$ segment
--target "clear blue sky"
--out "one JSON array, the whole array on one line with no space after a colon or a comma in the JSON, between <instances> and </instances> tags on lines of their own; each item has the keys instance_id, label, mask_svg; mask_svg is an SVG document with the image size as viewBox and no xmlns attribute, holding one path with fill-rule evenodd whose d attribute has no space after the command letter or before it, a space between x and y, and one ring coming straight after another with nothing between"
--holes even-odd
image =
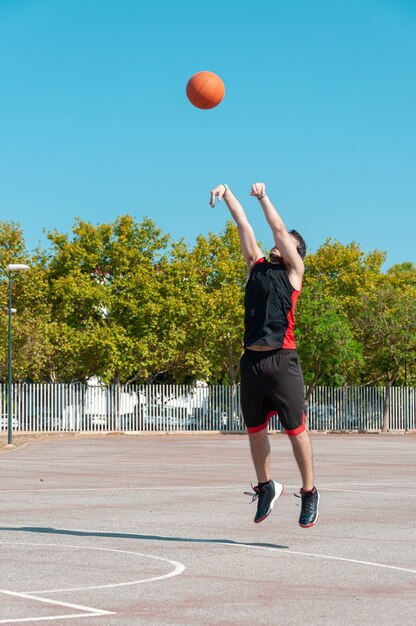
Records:
<instances>
[{"instance_id":1,"label":"clear blue sky","mask_svg":"<svg viewBox=\"0 0 416 626\"><path fill-rule=\"evenodd\" d=\"M140 221L146 214L164 231L193 244L198 233L220 232L228 216L224 204L214 210L209 207L209 189L219 182L227 182L243 202L258 238L268 246L272 240L256 202L248 197L251 181L264 180L288 227L298 228L314 252L328 236L346 244L355 239L367 251L377 248L388 252L386 267L405 261L416 262L416 1L410 0L155 0L0 0L0 219L19 221L30 249L44 239L43 228L69 231L76 216L94 223L113 221L118 214L130 213ZM218 73L224 80L227 94L221 106L204 112L189 105L185 95L186 82L193 73L207 69Z\"/></svg>"}]
</instances>

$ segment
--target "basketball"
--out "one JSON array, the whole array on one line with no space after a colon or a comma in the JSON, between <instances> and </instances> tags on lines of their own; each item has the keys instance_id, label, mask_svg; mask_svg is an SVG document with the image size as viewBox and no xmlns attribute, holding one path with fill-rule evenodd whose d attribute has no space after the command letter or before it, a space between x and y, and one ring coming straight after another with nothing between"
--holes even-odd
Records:
<instances>
[{"instance_id":1,"label":"basketball","mask_svg":"<svg viewBox=\"0 0 416 626\"><path fill-rule=\"evenodd\" d=\"M193 75L189 80L187 84L186 91L187 96L192 105L201 109L210 109L215 107L223 100L225 93L225 89L224 84L220 77L214 73L209 71L202 71Z\"/></svg>"}]
</instances>

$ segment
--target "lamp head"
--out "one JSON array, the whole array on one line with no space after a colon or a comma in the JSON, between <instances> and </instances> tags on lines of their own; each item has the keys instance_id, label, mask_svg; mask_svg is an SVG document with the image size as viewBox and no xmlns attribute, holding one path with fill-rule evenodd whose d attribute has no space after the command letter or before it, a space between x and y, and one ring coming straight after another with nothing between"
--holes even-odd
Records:
<instances>
[{"instance_id":1,"label":"lamp head","mask_svg":"<svg viewBox=\"0 0 416 626\"><path fill-rule=\"evenodd\" d=\"M7 270L10 272L26 271L30 269L31 268L27 265L23 264L10 264L7 266Z\"/></svg>"}]
</instances>

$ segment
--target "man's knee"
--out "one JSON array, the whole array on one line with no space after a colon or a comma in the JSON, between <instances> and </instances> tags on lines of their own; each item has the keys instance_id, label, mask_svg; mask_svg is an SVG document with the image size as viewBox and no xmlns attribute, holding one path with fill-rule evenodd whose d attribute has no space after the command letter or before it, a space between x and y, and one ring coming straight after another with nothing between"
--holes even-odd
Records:
<instances>
[{"instance_id":1,"label":"man's knee","mask_svg":"<svg viewBox=\"0 0 416 626\"><path fill-rule=\"evenodd\" d=\"M267 424L265 427L260 430L257 430L253 431L247 430L247 431L250 441L256 442L267 438L268 436L268 431Z\"/></svg>"},{"instance_id":2,"label":"man's knee","mask_svg":"<svg viewBox=\"0 0 416 626\"><path fill-rule=\"evenodd\" d=\"M304 429L302 431L295 434L293 434L287 433L291 441L295 441L300 442L305 440L309 440L309 436L307 431L308 430Z\"/></svg>"}]
</instances>

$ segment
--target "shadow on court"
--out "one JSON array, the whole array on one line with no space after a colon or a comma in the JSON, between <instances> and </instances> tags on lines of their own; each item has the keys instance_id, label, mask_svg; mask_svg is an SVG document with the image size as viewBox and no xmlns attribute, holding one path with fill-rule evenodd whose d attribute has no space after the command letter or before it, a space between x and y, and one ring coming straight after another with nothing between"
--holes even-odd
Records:
<instances>
[{"instance_id":1,"label":"shadow on court","mask_svg":"<svg viewBox=\"0 0 416 626\"><path fill-rule=\"evenodd\" d=\"M0 527L0 531L6 531L30 533L43 534L62 535L84 537L95 537L121 539L134 539L144 541L171 542L199 543L204 544L215 544L234 545L244 547L264 547L282 550L289 549L289 546L267 543L253 543L239 542L229 539L201 538L179 537L172 537L156 535L149 535L133 533L100 532L92 531L87 531L64 529L60 529L48 527Z\"/></svg>"}]
</instances>

